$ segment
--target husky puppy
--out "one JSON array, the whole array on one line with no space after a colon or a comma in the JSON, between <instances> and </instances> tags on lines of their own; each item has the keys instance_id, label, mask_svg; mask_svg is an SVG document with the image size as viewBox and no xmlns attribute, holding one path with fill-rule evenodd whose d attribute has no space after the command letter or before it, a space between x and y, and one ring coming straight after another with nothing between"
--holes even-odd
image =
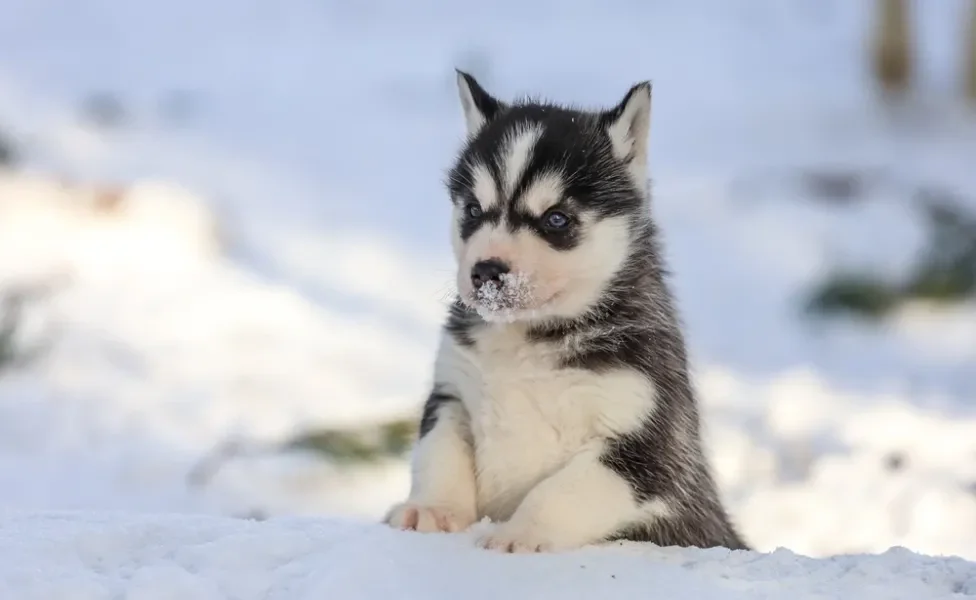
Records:
<instances>
[{"instance_id":1,"label":"husky puppy","mask_svg":"<svg viewBox=\"0 0 976 600\"><path fill-rule=\"evenodd\" d=\"M493 98L472 76L458 70L457 79L468 137L446 181L453 209L453 250L456 258L458 295L447 317L412 462L412 484L408 499L390 510L384 521L394 527L422 532L461 531L487 516L495 525L477 541L480 546L505 552L561 551L603 541L626 539L681 546L747 548L725 513L701 447L698 408L689 379L685 345L669 288L649 204L646 168L651 96L649 81L634 85L614 108L595 112L525 99L510 103Z\"/></svg>"}]
</instances>

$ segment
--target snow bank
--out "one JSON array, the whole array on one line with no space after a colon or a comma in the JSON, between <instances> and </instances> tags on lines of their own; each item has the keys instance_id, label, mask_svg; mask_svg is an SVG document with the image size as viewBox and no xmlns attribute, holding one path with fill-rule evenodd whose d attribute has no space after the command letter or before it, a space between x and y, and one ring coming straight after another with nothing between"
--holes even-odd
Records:
<instances>
[{"instance_id":1,"label":"snow bank","mask_svg":"<svg viewBox=\"0 0 976 600\"><path fill-rule=\"evenodd\" d=\"M6 281L60 275L94 277L105 274L118 278L134 277L133 271L172 276L191 265L215 259L220 253L217 223L210 210L193 193L169 182L146 181L127 186L91 185L37 175L0 173L0 274Z\"/></svg>"},{"instance_id":2,"label":"snow bank","mask_svg":"<svg viewBox=\"0 0 976 600\"><path fill-rule=\"evenodd\" d=\"M32 294L21 310L18 346L40 350L36 359L22 368L4 371L0 380L0 500L7 507L182 509L232 511L279 507L281 495L293 509L304 505L340 510L355 506L374 511L386 509L390 494L376 494L364 474L345 476L310 458L299 463L305 480L292 485L287 461L278 461L275 474L255 461L242 477L221 477L216 490L198 491L187 485L187 474L200 458L225 441L239 439L252 444L281 442L309 428L358 424L412 411L417 399L409 390L422 388L433 346L401 333L373 315L345 316L323 309L291 287L265 280L228 258L216 214L200 196L179 186L149 180L116 187L65 182L46 176L0 172L0 294ZM407 475L381 465L366 472L399 492ZM274 489L256 506L251 494L260 487ZM336 490L335 503L322 499Z\"/></svg>"},{"instance_id":3,"label":"snow bank","mask_svg":"<svg viewBox=\"0 0 976 600\"><path fill-rule=\"evenodd\" d=\"M408 534L370 523L300 518L276 519L263 522L195 516L59 513L8 513L0 518L0 596L11 599L138 600L308 599L377 600L408 598L431 600L519 598L598 599L618 597L698 600L844 598L863 600L959 598L976 596L976 564L959 559L922 556L898 547L874 556L853 555L814 560L781 549L769 554L714 549L706 551L627 544L548 555L502 555L474 548L473 534Z\"/></svg>"}]
</instances>

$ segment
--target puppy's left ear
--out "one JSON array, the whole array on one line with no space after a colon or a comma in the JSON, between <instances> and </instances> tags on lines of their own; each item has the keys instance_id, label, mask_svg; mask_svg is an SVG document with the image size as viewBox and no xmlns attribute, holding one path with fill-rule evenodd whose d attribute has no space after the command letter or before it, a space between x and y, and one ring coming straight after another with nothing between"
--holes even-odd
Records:
<instances>
[{"instance_id":1,"label":"puppy's left ear","mask_svg":"<svg viewBox=\"0 0 976 600\"><path fill-rule=\"evenodd\" d=\"M473 76L465 72L456 69L458 90L463 111L468 135L472 136L488 122L492 120L506 106L486 92Z\"/></svg>"},{"instance_id":2,"label":"puppy's left ear","mask_svg":"<svg viewBox=\"0 0 976 600\"><path fill-rule=\"evenodd\" d=\"M616 107L603 113L601 120L611 140L615 156L626 164L638 188L643 190L647 184L646 180L651 97L651 82L645 81L633 86Z\"/></svg>"}]
</instances>

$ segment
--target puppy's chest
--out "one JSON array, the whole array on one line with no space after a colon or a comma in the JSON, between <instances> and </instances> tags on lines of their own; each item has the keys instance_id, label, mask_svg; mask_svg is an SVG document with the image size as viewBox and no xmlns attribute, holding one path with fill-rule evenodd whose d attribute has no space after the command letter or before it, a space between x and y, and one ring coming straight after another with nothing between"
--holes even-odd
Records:
<instances>
[{"instance_id":1,"label":"puppy's chest","mask_svg":"<svg viewBox=\"0 0 976 600\"><path fill-rule=\"evenodd\" d=\"M515 334L499 334L482 338L471 355L473 375L462 395L471 418L472 432L479 450L485 451L496 446L509 452L524 452L539 459L571 451L593 436L595 421L598 417L601 391L599 374L583 370L562 368L557 350L550 345L529 343Z\"/></svg>"},{"instance_id":2,"label":"puppy's chest","mask_svg":"<svg viewBox=\"0 0 976 600\"><path fill-rule=\"evenodd\" d=\"M479 337L474 347L465 349L463 359L454 372L461 397L469 415L477 474L479 508L482 513L498 519L505 519L533 486L559 468L586 444L595 440L623 433L636 427L652 407L653 392L646 379L634 371L621 370L599 373L590 370L562 367L560 351L552 345L527 342L517 331L498 331Z\"/></svg>"}]
</instances>

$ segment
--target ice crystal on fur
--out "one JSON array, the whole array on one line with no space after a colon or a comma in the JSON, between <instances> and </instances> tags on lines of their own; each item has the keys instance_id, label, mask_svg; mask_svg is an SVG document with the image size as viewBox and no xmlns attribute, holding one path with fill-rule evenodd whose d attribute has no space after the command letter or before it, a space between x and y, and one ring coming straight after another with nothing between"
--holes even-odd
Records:
<instances>
[{"instance_id":1,"label":"ice crystal on fur","mask_svg":"<svg viewBox=\"0 0 976 600\"><path fill-rule=\"evenodd\" d=\"M499 276L500 282L489 281L483 284L475 293L475 298L480 310L491 312L498 312L518 310L527 306L533 298L531 283L528 277L521 273L506 273Z\"/></svg>"}]
</instances>

